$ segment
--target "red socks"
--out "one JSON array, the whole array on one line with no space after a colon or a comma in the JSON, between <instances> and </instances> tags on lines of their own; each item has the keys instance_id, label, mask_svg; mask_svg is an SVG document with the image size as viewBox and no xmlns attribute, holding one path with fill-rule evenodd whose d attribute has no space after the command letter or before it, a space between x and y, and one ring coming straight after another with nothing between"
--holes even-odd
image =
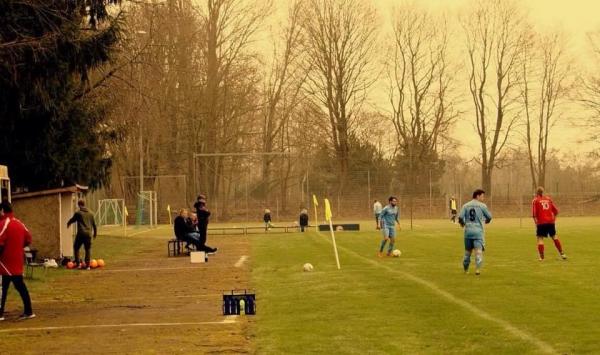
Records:
<instances>
[{"instance_id":1,"label":"red socks","mask_svg":"<svg viewBox=\"0 0 600 355\"><path fill-rule=\"evenodd\" d=\"M558 239L553 239L554 244L556 248L561 255L563 254L562 246L560 240ZM541 259L544 259L544 245L542 244L538 244L537 246L539 255Z\"/></svg>"},{"instance_id":2,"label":"red socks","mask_svg":"<svg viewBox=\"0 0 600 355\"><path fill-rule=\"evenodd\" d=\"M554 239L553 241L556 248L559 252L561 254L563 253L562 248L562 247L561 243L559 239Z\"/></svg>"},{"instance_id":3,"label":"red socks","mask_svg":"<svg viewBox=\"0 0 600 355\"><path fill-rule=\"evenodd\" d=\"M543 259L544 259L544 245L542 244L538 244L537 246L540 258Z\"/></svg>"}]
</instances>

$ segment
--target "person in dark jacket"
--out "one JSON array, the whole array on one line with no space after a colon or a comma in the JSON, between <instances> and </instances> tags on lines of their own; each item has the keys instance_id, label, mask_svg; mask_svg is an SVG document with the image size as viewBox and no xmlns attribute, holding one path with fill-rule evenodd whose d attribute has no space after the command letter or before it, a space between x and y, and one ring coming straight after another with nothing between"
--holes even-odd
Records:
<instances>
[{"instance_id":1,"label":"person in dark jacket","mask_svg":"<svg viewBox=\"0 0 600 355\"><path fill-rule=\"evenodd\" d=\"M206 246L207 236L207 231L209 222L209 218L212 213L207 209L206 205L206 201L204 198L200 198L197 204L198 205L197 210L198 228L200 235L200 243L205 247L204 250L210 253L215 253L218 249ZM203 197L202 194L200 197Z\"/></svg>"},{"instance_id":2,"label":"person in dark jacket","mask_svg":"<svg viewBox=\"0 0 600 355\"><path fill-rule=\"evenodd\" d=\"M263 220L265 224L265 231L268 231L272 225L271 223L272 219L271 216L271 212L269 209L265 209L263 217Z\"/></svg>"},{"instance_id":3,"label":"person in dark jacket","mask_svg":"<svg viewBox=\"0 0 600 355\"><path fill-rule=\"evenodd\" d=\"M2 294L0 306L0 321L4 320L4 313L6 301L11 281L21 297L24 307L24 311L18 320L24 320L36 317L32 310L30 295L23 279L23 271L24 247L30 245L32 240L30 232L23 223L14 217L11 204L7 202L3 202L0 206L0 274L2 277Z\"/></svg>"},{"instance_id":4,"label":"person in dark jacket","mask_svg":"<svg viewBox=\"0 0 600 355\"><path fill-rule=\"evenodd\" d=\"M200 211L204 205L205 208L206 204L206 196L202 194L201 194L199 195L198 195L197 199L193 206L196 211L196 215L199 216L201 215Z\"/></svg>"},{"instance_id":5,"label":"person in dark jacket","mask_svg":"<svg viewBox=\"0 0 600 355\"><path fill-rule=\"evenodd\" d=\"M67 229L72 224L76 223L77 229L76 237L74 243L74 256L76 265L80 266L79 250L83 244L85 253L85 264L88 270L91 269L90 266L92 240L92 236L94 240L97 236L97 229L93 215L85 206L85 200L79 200L78 205L79 209L67 223Z\"/></svg>"},{"instance_id":6,"label":"person in dark jacket","mask_svg":"<svg viewBox=\"0 0 600 355\"><path fill-rule=\"evenodd\" d=\"M195 246L197 250L200 246L199 239L199 233L195 232L193 228L189 219L189 211L186 209L181 209L178 216L174 219L174 232L177 239L181 240L186 242L186 249L191 244Z\"/></svg>"},{"instance_id":7,"label":"person in dark jacket","mask_svg":"<svg viewBox=\"0 0 600 355\"><path fill-rule=\"evenodd\" d=\"M300 211L299 222L301 232L304 232L307 227L308 227L309 223L309 217L308 212L306 209L302 209L301 213Z\"/></svg>"}]
</instances>

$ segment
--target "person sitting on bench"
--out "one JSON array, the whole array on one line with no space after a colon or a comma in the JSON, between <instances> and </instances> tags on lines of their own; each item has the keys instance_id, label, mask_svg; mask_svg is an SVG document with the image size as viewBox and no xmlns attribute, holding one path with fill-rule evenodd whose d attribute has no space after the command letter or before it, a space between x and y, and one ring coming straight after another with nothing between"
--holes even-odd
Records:
<instances>
[{"instance_id":1,"label":"person sitting on bench","mask_svg":"<svg viewBox=\"0 0 600 355\"><path fill-rule=\"evenodd\" d=\"M181 209L178 216L174 219L174 232L177 239L186 242L186 248L189 249L189 243L195 246L198 251L201 247L200 239L200 233L194 232L191 226L188 222L189 213L187 209Z\"/></svg>"},{"instance_id":2,"label":"person sitting on bench","mask_svg":"<svg viewBox=\"0 0 600 355\"><path fill-rule=\"evenodd\" d=\"M192 230L199 235L199 239L200 247L196 247L198 251L203 251L207 253L215 253L218 249L206 245L206 227L202 225L196 213L190 213L190 221Z\"/></svg>"}]
</instances>

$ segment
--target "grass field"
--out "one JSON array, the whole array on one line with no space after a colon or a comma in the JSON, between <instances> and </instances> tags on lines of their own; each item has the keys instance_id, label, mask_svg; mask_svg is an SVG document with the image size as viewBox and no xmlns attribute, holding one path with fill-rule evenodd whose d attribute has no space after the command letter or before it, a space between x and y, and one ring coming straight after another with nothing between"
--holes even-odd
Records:
<instances>
[{"instance_id":1,"label":"grass field","mask_svg":"<svg viewBox=\"0 0 600 355\"><path fill-rule=\"evenodd\" d=\"M307 234L252 236L252 281L260 296L260 303L255 332L258 352L274 354L305 353L397 353L415 354L484 353L518 354L533 353L590 354L600 352L600 235L600 219L586 218L565 218L558 221L559 232L569 260L561 261L551 242L546 241L546 260L540 263L537 259L535 241L529 221L524 221L526 228L519 228L519 220L496 220L488 227L485 263L481 277L462 273L463 244L460 229L446 221L417 221L413 232L403 225L396 245L404 252L400 258L376 258L375 253L381 236L373 230L337 233L342 271L336 269L329 235L312 231ZM316 267L313 273L302 272L302 264L309 261Z\"/></svg>"},{"instance_id":2,"label":"grass field","mask_svg":"<svg viewBox=\"0 0 600 355\"><path fill-rule=\"evenodd\" d=\"M531 225L519 229L519 220L496 220L489 226L484 269L481 276L462 274L463 243L460 228L445 221L416 221L413 232L404 224L397 245L403 252L401 258L377 258L375 254L380 238L370 221L362 223L363 231L337 233L342 270L336 270L329 233L274 233L250 235L211 235L209 244L219 247L219 253L206 264L190 264L187 257L169 258L166 254L166 241L171 235L168 225L152 230L130 228L126 237L120 229L104 229L94 245L95 256L107 259L107 268L91 271L49 270L45 277L39 269L34 280L28 282L37 318L26 322L13 321L22 307L13 289L9 295L6 321L0 323L0 354L52 353L123 354L192 354L215 353L302 354L451 354L455 353L518 354L554 353L559 354L600 354L600 262L599 218L564 218L559 221L559 230L569 261L560 260L552 245L547 242L546 261L538 263ZM221 309L221 291L249 287L257 291L257 316L224 318ZM302 272L302 265L308 261L316 267L313 273Z\"/></svg>"}]
</instances>

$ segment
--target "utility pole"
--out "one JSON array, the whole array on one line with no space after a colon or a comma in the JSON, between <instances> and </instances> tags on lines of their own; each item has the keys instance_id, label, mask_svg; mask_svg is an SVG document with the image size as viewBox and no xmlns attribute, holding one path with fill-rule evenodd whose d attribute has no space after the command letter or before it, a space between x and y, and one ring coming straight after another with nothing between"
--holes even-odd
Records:
<instances>
[{"instance_id":1,"label":"utility pole","mask_svg":"<svg viewBox=\"0 0 600 355\"><path fill-rule=\"evenodd\" d=\"M142 198L142 194L144 190L144 163L143 142L143 138L142 121L140 116L138 116L139 128L139 154L140 162L139 160L140 180L140 198ZM138 70L138 89L140 109L137 113L141 112L142 102L142 90L141 86L142 78L142 69L140 63ZM136 34L141 35L145 35L148 33L143 30L138 30Z\"/></svg>"}]
</instances>

